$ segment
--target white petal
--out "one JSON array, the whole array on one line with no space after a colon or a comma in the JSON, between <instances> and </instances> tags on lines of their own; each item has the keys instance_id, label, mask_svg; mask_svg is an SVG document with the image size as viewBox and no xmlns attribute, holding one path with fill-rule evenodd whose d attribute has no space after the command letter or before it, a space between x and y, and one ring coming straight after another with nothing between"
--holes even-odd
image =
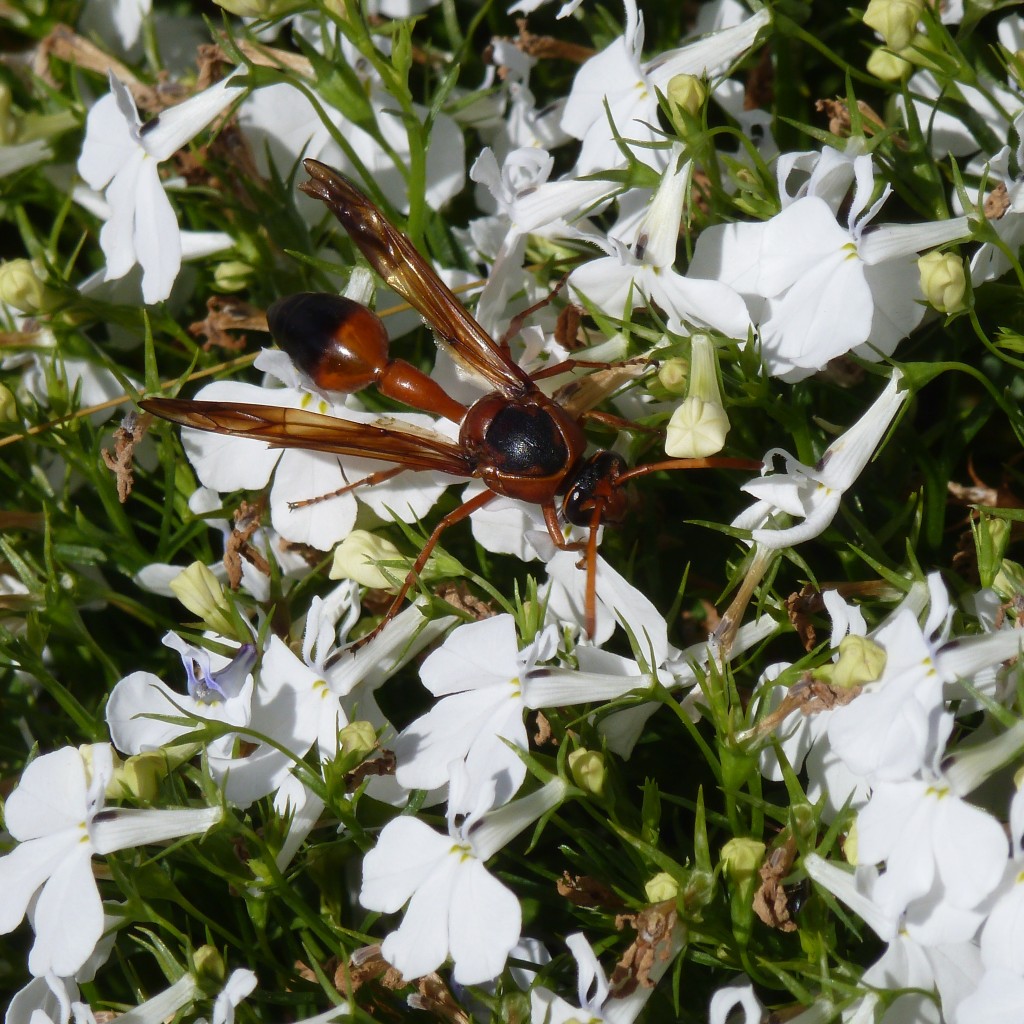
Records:
<instances>
[{"instance_id":1,"label":"white petal","mask_svg":"<svg viewBox=\"0 0 1024 1024\"><path fill-rule=\"evenodd\" d=\"M137 182L146 158L142 150L136 149L120 168L106 191L111 213L110 219L103 225L100 234L100 244L107 261L105 280L119 280L137 263L135 248L135 211L137 199Z\"/></svg>"},{"instance_id":2,"label":"white petal","mask_svg":"<svg viewBox=\"0 0 1024 1024\"><path fill-rule=\"evenodd\" d=\"M130 129L136 126L135 118L128 122L118 105L117 97L112 92L95 103L87 116L85 136L77 167L78 172L90 187L98 191L103 190L138 149L138 145Z\"/></svg>"},{"instance_id":3,"label":"white petal","mask_svg":"<svg viewBox=\"0 0 1024 1024\"><path fill-rule=\"evenodd\" d=\"M181 240L177 219L161 183L156 163L151 159L142 163L137 183L134 232L134 247L138 261L143 269L143 297L148 305L160 301L169 296L181 264Z\"/></svg>"},{"instance_id":4,"label":"white petal","mask_svg":"<svg viewBox=\"0 0 1024 1024\"><path fill-rule=\"evenodd\" d=\"M946 887L948 898L955 907L976 908L998 885L1007 862L1009 847L1003 828L993 816L949 793L939 800L938 813L934 822L933 847L940 875Z\"/></svg>"},{"instance_id":5,"label":"white petal","mask_svg":"<svg viewBox=\"0 0 1024 1024\"><path fill-rule=\"evenodd\" d=\"M148 123L142 136L143 143L148 153L157 161L166 160L190 141L220 113L245 91L231 82L232 76L228 76L220 82L183 102L162 112L156 120L157 124Z\"/></svg>"},{"instance_id":6,"label":"white petal","mask_svg":"<svg viewBox=\"0 0 1024 1024\"><path fill-rule=\"evenodd\" d=\"M404 816L392 820L382 829L376 847L364 856L362 885L359 900L364 908L390 913L399 910L418 888L425 883L448 853L452 845L451 839L436 832L418 819Z\"/></svg>"},{"instance_id":7,"label":"white petal","mask_svg":"<svg viewBox=\"0 0 1024 1024\"><path fill-rule=\"evenodd\" d=\"M43 883L82 845L81 841L85 836L84 829L69 829L61 833L29 841L18 846L10 853L0 858L0 890L5 895L0 904L0 934L6 934L16 928L23 918L30 900Z\"/></svg>"},{"instance_id":8,"label":"white petal","mask_svg":"<svg viewBox=\"0 0 1024 1024\"><path fill-rule=\"evenodd\" d=\"M399 929L386 937L381 946L382 956L407 979L420 977L437 969L447 957L449 942L449 906L458 888L463 866L457 855L445 854L443 860L437 864L428 882L414 893Z\"/></svg>"},{"instance_id":9,"label":"white petal","mask_svg":"<svg viewBox=\"0 0 1024 1024\"><path fill-rule=\"evenodd\" d=\"M483 864L476 860L467 860L460 867L457 886L453 889L449 917L449 948L454 964L453 977L460 984L479 984L495 978L503 969L510 951L520 939L521 913L519 902L514 893L487 872Z\"/></svg>"},{"instance_id":10,"label":"white petal","mask_svg":"<svg viewBox=\"0 0 1024 1024\"><path fill-rule=\"evenodd\" d=\"M36 976L49 972L65 977L72 977L92 953L103 932L103 908L91 866L91 850L88 844L79 843L44 886L35 907L33 917L36 939L29 956L29 968Z\"/></svg>"},{"instance_id":11,"label":"white petal","mask_svg":"<svg viewBox=\"0 0 1024 1024\"><path fill-rule=\"evenodd\" d=\"M73 747L66 747L34 759L24 770L19 784L7 799L4 810L6 827L14 838L23 841L81 825L87 813L87 785L85 765L78 750Z\"/></svg>"},{"instance_id":12,"label":"white petal","mask_svg":"<svg viewBox=\"0 0 1024 1024\"><path fill-rule=\"evenodd\" d=\"M429 656L421 667L420 678L424 685L436 697L471 689L480 689L509 683L518 673L518 646L513 616L502 614L464 625L453 631L440 648Z\"/></svg>"},{"instance_id":13,"label":"white petal","mask_svg":"<svg viewBox=\"0 0 1024 1024\"><path fill-rule=\"evenodd\" d=\"M103 854L142 845L203 833L220 822L223 813L219 807L162 810L123 808L111 811L101 820L93 820L90 831L96 853Z\"/></svg>"}]
</instances>

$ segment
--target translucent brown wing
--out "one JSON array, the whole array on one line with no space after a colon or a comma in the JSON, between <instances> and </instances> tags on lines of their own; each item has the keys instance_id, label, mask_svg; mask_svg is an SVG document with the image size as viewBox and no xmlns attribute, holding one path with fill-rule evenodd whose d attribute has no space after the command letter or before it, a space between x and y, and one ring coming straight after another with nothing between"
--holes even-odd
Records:
<instances>
[{"instance_id":1,"label":"translucent brown wing","mask_svg":"<svg viewBox=\"0 0 1024 1024\"><path fill-rule=\"evenodd\" d=\"M529 377L517 364L506 357L489 336L461 304L407 237L394 228L375 204L342 175L316 160L306 159L303 165L312 178L298 187L307 194L324 202L342 224L354 242L384 281L426 319L457 361L485 380L497 391L509 397L519 397L535 388Z\"/></svg>"},{"instance_id":2,"label":"translucent brown wing","mask_svg":"<svg viewBox=\"0 0 1024 1024\"><path fill-rule=\"evenodd\" d=\"M307 449L396 463L412 469L433 470L461 476L473 476L474 465L459 445L438 434L420 430L406 431L399 427L360 423L298 409L264 405L155 398L140 402L141 408L160 417L187 427L239 437L263 440L271 447Z\"/></svg>"}]
</instances>

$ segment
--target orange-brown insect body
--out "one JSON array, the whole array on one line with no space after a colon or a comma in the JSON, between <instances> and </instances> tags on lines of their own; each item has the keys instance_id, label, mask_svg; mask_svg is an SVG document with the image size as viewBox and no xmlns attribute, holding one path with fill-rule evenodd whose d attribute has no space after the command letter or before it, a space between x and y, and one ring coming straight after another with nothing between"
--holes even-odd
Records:
<instances>
[{"instance_id":1,"label":"orange-brown insect body","mask_svg":"<svg viewBox=\"0 0 1024 1024\"><path fill-rule=\"evenodd\" d=\"M432 432L402 429L398 424L363 424L293 408L156 398L140 403L147 411L190 427L267 441L272 446L301 448L380 460L397 464L361 483L387 479L403 468L435 470L452 475L480 478L489 489L442 518L423 547L381 627L397 612L444 530L500 495L541 505L552 541L561 549L586 550L588 570L586 605L587 631L594 633L596 530L602 522L621 523L626 511L624 481L655 469L711 467L756 468L750 460L722 458L670 461L627 470L622 457L606 450L585 458L586 438L576 413L552 398L490 338L413 246L363 193L339 174L313 159L303 163L312 178L298 187L330 207L378 274L432 325L440 345L491 389L468 407L451 397L438 383L411 364L389 356L387 331L377 316L356 302L334 295L306 292L276 301L266 313L272 334L301 370L320 388L352 394L372 384L386 396L460 425L458 442ZM553 502L560 495L563 520L591 531L587 544L565 542Z\"/></svg>"}]
</instances>

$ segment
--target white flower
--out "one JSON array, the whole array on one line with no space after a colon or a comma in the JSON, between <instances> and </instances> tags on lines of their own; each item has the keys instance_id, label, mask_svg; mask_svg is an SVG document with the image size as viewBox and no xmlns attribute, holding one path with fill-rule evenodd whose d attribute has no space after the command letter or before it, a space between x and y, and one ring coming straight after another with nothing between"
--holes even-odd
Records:
<instances>
[{"instance_id":1,"label":"white flower","mask_svg":"<svg viewBox=\"0 0 1024 1024\"><path fill-rule=\"evenodd\" d=\"M0 906L0 934L9 933L20 923L33 896L38 892L32 918L37 938L29 955L29 971L38 976L49 972L69 978L88 960L103 932L103 909L91 864L93 856L206 831L221 819L220 808L157 810L104 808L105 791L113 776L113 757L110 745L96 744L86 749L91 756L88 764L79 750L69 747L39 757L27 766L16 789L5 802L6 828L19 845L0 860L0 890L5 894Z\"/></svg>"},{"instance_id":2,"label":"white flower","mask_svg":"<svg viewBox=\"0 0 1024 1024\"><path fill-rule=\"evenodd\" d=\"M733 523L751 528L754 542L770 549L788 547L816 537L828 527L837 512L844 493L853 483L867 464L910 392L898 390L903 373L894 369L887 387L859 421L833 442L813 467L804 465L780 449L769 449L764 458L765 476L742 487L759 501ZM802 518L803 523L787 527L776 524L780 514ZM770 473L777 454L785 457L786 473Z\"/></svg>"},{"instance_id":3,"label":"white flower","mask_svg":"<svg viewBox=\"0 0 1024 1024\"><path fill-rule=\"evenodd\" d=\"M431 710L408 726L394 742L397 781L408 789L434 789L448 782L452 762L464 762L467 782L462 788L463 805L454 806L456 813L466 813L478 806L482 789L493 793L496 805L509 801L521 785L527 769L510 745L525 751L527 742L522 693L523 681L536 663L552 658L557 646L557 635L549 627L524 649L519 651L513 616L504 614L461 626L424 663L419 674L423 683L438 700Z\"/></svg>"},{"instance_id":4,"label":"white flower","mask_svg":"<svg viewBox=\"0 0 1024 1024\"><path fill-rule=\"evenodd\" d=\"M770 22L770 12L764 8L738 25L718 31L645 62L641 61L644 33L643 20L634 0L626 0L626 25L624 34L587 62L578 71L563 114L562 128L582 142L576 173L581 175L626 165L626 161L609 129L609 117L619 135L627 141L641 143L634 150L639 160L651 160L650 151L642 144L661 141L657 92L665 92L670 79L681 73L714 77L753 44L759 31Z\"/></svg>"},{"instance_id":5,"label":"white flower","mask_svg":"<svg viewBox=\"0 0 1024 1024\"><path fill-rule=\"evenodd\" d=\"M673 270L684 202L691 185L692 163L682 159L682 147L675 147L668 166L645 214L634 227L632 239L628 242L612 237L602 246L609 255L583 264L569 276L569 287L585 300L615 317L626 317L633 308L650 302L666 313L669 330L687 335L689 325L712 328L730 337L745 339L750 322L744 302L733 288L718 281L683 276Z\"/></svg>"},{"instance_id":6,"label":"white flower","mask_svg":"<svg viewBox=\"0 0 1024 1024\"><path fill-rule=\"evenodd\" d=\"M148 304L167 298L181 265L182 246L179 225L159 177L158 164L172 156L233 102L243 90L228 78L143 124L129 89L110 72L111 93L97 102L89 112L82 152L78 162L79 172L92 189L104 190L112 214L101 230L100 243L107 260L106 280L121 278L136 264L143 266L143 297Z\"/></svg>"},{"instance_id":7,"label":"white flower","mask_svg":"<svg viewBox=\"0 0 1024 1024\"><path fill-rule=\"evenodd\" d=\"M872 361L892 353L899 341L919 324L924 314L916 257L921 251L969 235L967 217L913 225L885 225L869 232L865 230L889 195L890 185L871 206L874 180L871 157L863 154L852 161L856 185L844 228L836 220L832 178L825 179L784 207L779 214L765 222L711 225L698 238L689 274L726 283L744 296L759 332L762 353L769 373L791 382L804 378L850 350ZM780 165L780 193L785 194L785 177Z\"/></svg>"},{"instance_id":8,"label":"white flower","mask_svg":"<svg viewBox=\"0 0 1024 1024\"><path fill-rule=\"evenodd\" d=\"M990 814L961 800L942 780L911 779L897 782L879 782L857 820L857 856L860 863L873 865L884 861L887 869L874 887L873 899L893 914L901 914L913 900L926 895L940 881L944 899L951 907L971 911L993 892L1002 878L1009 848L1001 825Z\"/></svg>"},{"instance_id":9,"label":"white flower","mask_svg":"<svg viewBox=\"0 0 1024 1024\"><path fill-rule=\"evenodd\" d=\"M521 912L517 896L488 872L483 862L565 796L565 784L556 778L543 788L486 815L470 814L458 829L450 813L447 836L440 835L420 820L403 815L386 824L374 849L364 859L360 904L369 909L392 913L409 903L401 925L383 941L380 952L409 981L434 971L451 955L454 964L453 977L460 984L480 984L500 975L509 953L520 939ZM465 770L456 765L452 773L452 789L459 790ZM479 806L489 806L494 795L482 793ZM455 804L464 803L456 791Z\"/></svg>"}]
</instances>

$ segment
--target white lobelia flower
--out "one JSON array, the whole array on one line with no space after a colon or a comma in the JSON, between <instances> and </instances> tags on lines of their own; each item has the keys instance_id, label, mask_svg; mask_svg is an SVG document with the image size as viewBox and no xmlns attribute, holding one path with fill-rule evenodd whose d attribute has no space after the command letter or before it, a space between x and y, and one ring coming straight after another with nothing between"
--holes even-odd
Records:
<instances>
[{"instance_id":1,"label":"white lobelia flower","mask_svg":"<svg viewBox=\"0 0 1024 1024\"><path fill-rule=\"evenodd\" d=\"M978 907L999 885L1007 863L1008 845L1002 826L993 816L958 797L940 777L877 783L868 804L857 815L857 859L862 864L885 863L886 869L874 887L873 898L879 906L898 916L915 900L924 897L940 884L944 902L954 909L969 911Z\"/></svg>"},{"instance_id":2,"label":"white lobelia flower","mask_svg":"<svg viewBox=\"0 0 1024 1024\"><path fill-rule=\"evenodd\" d=\"M419 819L404 815L390 821L381 832L376 847L364 857L360 904L369 909L392 914L408 904L402 924L381 943L381 955L409 981L434 971L450 956L454 963L453 978L461 985L489 982L501 973L510 952L520 939L521 911L516 895L488 872L483 862L564 798L567 785L557 777L536 792L483 815L477 810L456 827L454 813L449 810L448 835L440 835ZM457 763L452 771L452 789L459 790L465 769ZM493 794L481 793L480 807L490 806ZM456 791L455 804L465 804Z\"/></svg>"},{"instance_id":3,"label":"white lobelia flower","mask_svg":"<svg viewBox=\"0 0 1024 1024\"><path fill-rule=\"evenodd\" d=\"M160 179L158 167L217 117L243 92L229 77L143 124L129 89L110 72L111 93L99 100L89 112L78 171L92 189L104 191L112 214L100 232L100 243L107 260L106 280L122 278L137 263L143 268L143 298L149 304L167 298L180 268L182 253L181 234L177 220Z\"/></svg>"},{"instance_id":4,"label":"white lobelia flower","mask_svg":"<svg viewBox=\"0 0 1024 1024\"><path fill-rule=\"evenodd\" d=\"M875 868L861 867L852 872L824 859L815 852L803 857L803 866L812 880L836 896L861 918L889 946L880 958L863 973L862 984L869 989L887 990L915 989L925 993L938 992L946 1020L953 1020L955 1008L977 985L984 972L976 943L963 938L948 939L940 933L920 941L912 934L918 930L909 922L879 902L875 895L881 876ZM940 1019L929 996L914 996L920 1005L904 1007L908 1015L895 1014L892 1019L923 1021ZM856 1020L875 1020L873 1014Z\"/></svg>"},{"instance_id":5,"label":"white lobelia flower","mask_svg":"<svg viewBox=\"0 0 1024 1024\"><path fill-rule=\"evenodd\" d=\"M829 361L851 351L870 361L888 355L919 324L925 312L916 259L922 251L970 235L967 217L911 225L886 225L866 231L892 190L888 184L873 204L874 177L871 156L862 153L851 160L855 187L844 227L837 222L836 180L845 181L845 170L814 180L794 201L788 201L785 181L793 162L780 163L780 190L785 208L766 222L713 225L700 234L689 274L726 283L745 297L752 321L757 325L767 373L793 383L825 367Z\"/></svg>"},{"instance_id":6,"label":"white lobelia flower","mask_svg":"<svg viewBox=\"0 0 1024 1024\"><path fill-rule=\"evenodd\" d=\"M131 755L159 748L194 730L198 721L207 720L237 727L247 727L251 719L254 682L252 672L256 662L255 645L245 645L229 660L187 643L175 634L169 632L163 639L164 645L178 652L186 675L186 693L177 692L152 673L139 670L121 679L114 687L106 707L106 719L113 743L118 750ZM217 774L220 765L230 761L235 737L228 733L212 741L208 747L211 769ZM167 721L171 717L181 717L181 722Z\"/></svg>"},{"instance_id":7,"label":"white lobelia flower","mask_svg":"<svg viewBox=\"0 0 1024 1024\"><path fill-rule=\"evenodd\" d=\"M511 747L526 750L527 740L522 692L523 681L537 663L551 659L557 650L557 632L550 626L520 651L513 617L505 613L459 627L424 662L419 674L423 683L438 700L431 710L410 724L394 742L397 781L408 789L434 789L447 783L453 763L464 765L465 777L457 793L449 793L449 809L464 814L479 806L483 791L492 793L496 805L504 804L517 792L526 774L525 764Z\"/></svg>"},{"instance_id":8,"label":"white lobelia flower","mask_svg":"<svg viewBox=\"0 0 1024 1024\"><path fill-rule=\"evenodd\" d=\"M1024 179L1019 175L1024 165L1024 111L1014 119L1012 132L1017 138L1016 147L1004 146L982 167L982 174L991 189L986 197L979 197L969 189L967 193L982 203L988 226L994 229L1003 246L990 242L983 242L971 260L971 280L974 285L997 279L1009 270L1013 265L1007 252L1018 253L1024 241ZM1011 152L1018 172L1016 176L1010 171Z\"/></svg>"},{"instance_id":9,"label":"white lobelia flower","mask_svg":"<svg viewBox=\"0 0 1024 1024\"><path fill-rule=\"evenodd\" d=\"M113 777L113 752L108 744L96 744L81 751L70 746L38 758L27 766L18 785L5 804L6 828L19 845L0 860L0 888L5 896L0 908L0 934L10 933L19 923L37 892L32 918L36 939L29 956L29 971L38 976L51 972L61 977L70 977L86 962L101 937L104 925L103 907L91 865L92 856L205 832L221 819L221 808L156 810L105 808L105 792Z\"/></svg>"},{"instance_id":10,"label":"white lobelia flower","mask_svg":"<svg viewBox=\"0 0 1024 1024\"><path fill-rule=\"evenodd\" d=\"M832 443L813 467L802 464L781 449L771 449L764 455L764 476L745 485L741 488L759 500L735 520L733 525L751 529L753 542L767 549L790 547L820 535L829 525L837 512L844 493L851 486L868 463L893 420L911 393L907 390L899 390L902 372L894 368L887 386L861 419ZM775 456L784 457L786 472L772 473ZM803 519L798 525L786 526L783 516Z\"/></svg>"},{"instance_id":11,"label":"white lobelia flower","mask_svg":"<svg viewBox=\"0 0 1024 1024\"><path fill-rule=\"evenodd\" d=\"M658 91L666 92L668 82L678 74L715 77L752 45L760 30L770 22L770 11L763 9L736 26L721 30L645 62L641 60L644 35L643 19L634 0L625 0L626 25L624 34L587 62L577 72L562 118L562 128L583 142L575 174L582 175L624 166L627 161L609 128L609 118L620 136L628 142L641 143L633 149L638 159L648 162L652 151L643 144L662 141L663 136L658 127Z\"/></svg>"},{"instance_id":12,"label":"white lobelia flower","mask_svg":"<svg viewBox=\"0 0 1024 1024\"><path fill-rule=\"evenodd\" d=\"M262 655L255 689L251 673L255 660L255 648L247 644L224 669L211 671L211 655L169 633L163 642L180 652L189 682L188 695L177 694L151 673L134 672L116 685L108 703L107 719L116 747L131 754L156 749L195 729L202 720L220 721L264 736L244 758L236 755L238 733L228 732L209 743L207 753L212 777L223 785L226 799L243 808L287 783L295 763L317 742L323 757L335 755L337 731L348 722L338 700L319 671L299 659L279 637L271 636ZM296 796L292 787L278 799L278 810L283 811L285 801ZM180 722L166 720L180 715Z\"/></svg>"},{"instance_id":13,"label":"white lobelia flower","mask_svg":"<svg viewBox=\"0 0 1024 1024\"><path fill-rule=\"evenodd\" d=\"M646 212L636 225L631 242L610 237L603 247L609 255L584 264L569 275L569 288L584 300L615 317L627 317L631 309L649 302L665 312L669 331L688 335L690 326L712 328L729 337L745 339L751 323L746 307L738 292L718 281L684 276L673 270L685 200L691 185L692 163L682 158L682 147L677 145L673 150L668 166Z\"/></svg>"}]
</instances>

